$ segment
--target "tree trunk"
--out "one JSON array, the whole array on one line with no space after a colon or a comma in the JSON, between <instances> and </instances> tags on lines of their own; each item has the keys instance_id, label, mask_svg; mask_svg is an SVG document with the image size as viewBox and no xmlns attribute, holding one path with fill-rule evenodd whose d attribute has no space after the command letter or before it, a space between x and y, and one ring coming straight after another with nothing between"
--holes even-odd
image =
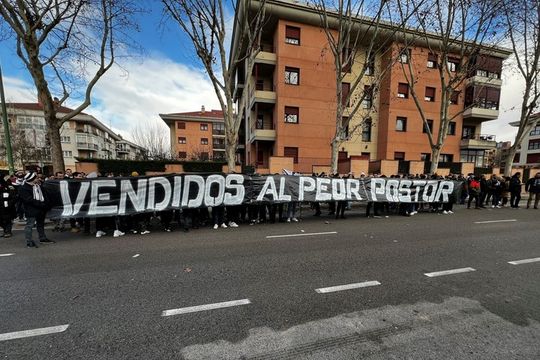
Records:
<instances>
[{"instance_id":1,"label":"tree trunk","mask_svg":"<svg viewBox=\"0 0 540 360\"><path fill-rule=\"evenodd\" d=\"M56 111L49 112L45 110L45 119L47 126L47 135L49 142L46 146L49 146L51 151L52 164L54 173L61 171L65 171L65 165L63 156L63 152L61 144L60 132L59 123L56 117Z\"/></svg>"},{"instance_id":2,"label":"tree trunk","mask_svg":"<svg viewBox=\"0 0 540 360\"><path fill-rule=\"evenodd\" d=\"M438 168L441 150L439 147L434 147L432 148L431 157L430 174L434 174L437 172Z\"/></svg>"},{"instance_id":3,"label":"tree trunk","mask_svg":"<svg viewBox=\"0 0 540 360\"><path fill-rule=\"evenodd\" d=\"M238 135L231 131L227 131L226 134L225 148L225 152L228 169L228 173L231 173L235 171L236 161L236 150L238 139Z\"/></svg>"},{"instance_id":4,"label":"tree trunk","mask_svg":"<svg viewBox=\"0 0 540 360\"><path fill-rule=\"evenodd\" d=\"M335 174L338 173L338 166L339 148L340 144L338 141L334 140L333 142L332 140L331 153L331 174Z\"/></svg>"},{"instance_id":5,"label":"tree trunk","mask_svg":"<svg viewBox=\"0 0 540 360\"><path fill-rule=\"evenodd\" d=\"M514 158L517 151L517 145L516 147L516 143L512 146L511 146L505 158L505 162L504 173L505 176L511 176L512 169L513 163Z\"/></svg>"}]
</instances>

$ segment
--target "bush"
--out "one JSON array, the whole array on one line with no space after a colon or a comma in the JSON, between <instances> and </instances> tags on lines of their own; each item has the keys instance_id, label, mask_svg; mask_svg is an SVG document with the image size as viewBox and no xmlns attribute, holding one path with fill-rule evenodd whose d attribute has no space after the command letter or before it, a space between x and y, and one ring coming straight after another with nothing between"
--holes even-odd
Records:
<instances>
[{"instance_id":1,"label":"bush","mask_svg":"<svg viewBox=\"0 0 540 360\"><path fill-rule=\"evenodd\" d=\"M183 167L185 172L208 173L220 173L223 171L222 169L225 162L220 162L198 161L189 161L183 162Z\"/></svg>"},{"instance_id":2,"label":"bush","mask_svg":"<svg viewBox=\"0 0 540 360\"><path fill-rule=\"evenodd\" d=\"M185 172L204 173L221 173L224 162L196 161L190 161L158 160L154 161L150 160L119 160L97 159L85 159L77 158L78 161L85 162L97 163L98 167L98 171L102 174L113 173L116 175L120 175L128 176L135 171L141 175L143 175L147 172L165 172L167 164L182 164Z\"/></svg>"}]
</instances>

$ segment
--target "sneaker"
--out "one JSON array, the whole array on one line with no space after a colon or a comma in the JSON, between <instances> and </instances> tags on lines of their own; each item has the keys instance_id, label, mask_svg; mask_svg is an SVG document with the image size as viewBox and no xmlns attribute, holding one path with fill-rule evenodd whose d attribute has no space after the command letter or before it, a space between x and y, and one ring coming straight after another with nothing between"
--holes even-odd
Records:
<instances>
[{"instance_id":1,"label":"sneaker","mask_svg":"<svg viewBox=\"0 0 540 360\"><path fill-rule=\"evenodd\" d=\"M144 230L140 232L141 235L145 235L150 233L150 231L146 230Z\"/></svg>"},{"instance_id":2,"label":"sneaker","mask_svg":"<svg viewBox=\"0 0 540 360\"><path fill-rule=\"evenodd\" d=\"M455 213L451 210L448 210L448 214L453 214Z\"/></svg>"},{"instance_id":3,"label":"sneaker","mask_svg":"<svg viewBox=\"0 0 540 360\"><path fill-rule=\"evenodd\" d=\"M496 208L501 208L501 206L499 205L497 205Z\"/></svg>"},{"instance_id":4,"label":"sneaker","mask_svg":"<svg viewBox=\"0 0 540 360\"><path fill-rule=\"evenodd\" d=\"M215 224L213 227L214 231L215 230L219 228L218 224Z\"/></svg>"},{"instance_id":5,"label":"sneaker","mask_svg":"<svg viewBox=\"0 0 540 360\"><path fill-rule=\"evenodd\" d=\"M495 205L492 205L491 208L495 208Z\"/></svg>"},{"instance_id":6,"label":"sneaker","mask_svg":"<svg viewBox=\"0 0 540 360\"><path fill-rule=\"evenodd\" d=\"M232 221L230 222L229 223L229 227L234 228L240 227L233 221Z\"/></svg>"},{"instance_id":7,"label":"sneaker","mask_svg":"<svg viewBox=\"0 0 540 360\"><path fill-rule=\"evenodd\" d=\"M224 223L222 223L221 226L221 228L227 228L227 225Z\"/></svg>"},{"instance_id":8,"label":"sneaker","mask_svg":"<svg viewBox=\"0 0 540 360\"><path fill-rule=\"evenodd\" d=\"M48 239L45 239L38 241L42 244L52 244L56 243L55 241Z\"/></svg>"},{"instance_id":9,"label":"sneaker","mask_svg":"<svg viewBox=\"0 0 540 360\"><path fill-rule=\"evenodd\" d=\"M412 210L411 215L414 215L418 213L417 211L413 211Z\"/></svg>"},{"instance_id":10,"label":"sneaker","mask_svg":"<svg viewBox=\"0 0 540 360\"><path fill-rule=\"evenodd\" d=\"M115 230L113 234L113 237L120 237L125 235L125 233L119 230Z\"/></svg>"},{"instance_id":11,"label":"sneaker","mask_svg":"<svg viewBox=\"0 0 540 360\"><path fill-rule=\"evenodd\" d=\"M9 238L12 237L12 234L10 233L6 233L2 236L5 238Z\"/></svg>"},{"instance_id":12,"label":"sneaker","mask_svg":"<svg viewBox=\"0 0 540 360\"><path fill-rule=\"evenodd\" d=\"M96 234L96 238L99 238L107 234L103 231L97 231Z\"/></svg>"},{"instance_id":13,"label":"sneaker","mask_svg":"<svg viewBox=\"0 0 540 360\"><path fill-rule=\"evenodd\" d=\"M287 221L289 224L291 222L291 218L287 218L286 222Z\"/></svg>"},{"instance_id":14,"label":"sneaker","mask_svg":"<svg viewBox=\"0 0 540 360\"><path fill-rule=\"evenodd\" d=\"M299 220L295 217L293 217L292 220L294 222L298 222Z\"/></svg>"},{"instance_id":15,"label":"sneaker","mask_svg":"<svg viewBox=\"0 0 540 360\"><path fill-rule=\"evenodd\" d=\"M167 232L171 232L171 228L165 228L164 231Z\"/></svg>"},{"instance_id":16,"label":"sneaker","mask_svg":"<svg viewBox=\"0 0 540 360\"><path fill-rule=\"evenodd\" d=\"M444 210L446 211L443 211L443 214L447 215L448 213L449 215L448 211Z\"/></svg>"}]
</instances>

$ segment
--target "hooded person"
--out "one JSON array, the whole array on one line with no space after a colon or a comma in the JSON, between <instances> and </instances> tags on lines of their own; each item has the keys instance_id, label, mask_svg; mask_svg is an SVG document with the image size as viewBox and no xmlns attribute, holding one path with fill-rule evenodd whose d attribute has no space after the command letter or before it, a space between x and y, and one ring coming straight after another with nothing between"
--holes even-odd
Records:
<instances>
[{"instance_id":1,"label":"hooded person","mask_svg":"<svg viewBox=\"0 0 540 360\"><path fill-rule=\"evenodd\" d=\"M34 225L35 225L38 233L40 243L52 243L54 242L46 238L44 227L44 223L46 214L48 210L48 204L46 195L43 190L37 175L35 172L31 172L25 175L23 184L19 188L19 196L24 205L25 214L27 220L25 228L25 236L27 247L38 247L37 243L32 240L32 234Z\"/></svg>"},{"instance_id":2,"label":"hooded person","mask_svg":"<svg viewBox=\"0 0 540 360\"><path fill-rule=\"evenodd\" d=\"M12 236L12 221L16 216L16 209L15 205L16 201L16 193L15 189L11 184L6 181L2 175L0 175L0 226L3 230L3 237L8 238Z\"/></svg>"}]
</instances>

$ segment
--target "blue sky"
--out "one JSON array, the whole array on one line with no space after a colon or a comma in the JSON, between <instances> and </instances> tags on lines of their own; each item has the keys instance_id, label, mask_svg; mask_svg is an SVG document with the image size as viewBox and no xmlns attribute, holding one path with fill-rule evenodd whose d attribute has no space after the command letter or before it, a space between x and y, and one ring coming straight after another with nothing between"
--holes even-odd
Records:
<instances>
[{"instance_id":1,"label":"blue sky","mask_svg":"<svg viewBox=\"0 0 540 360\"><path fill-rule=\"evenodd\" d=\"M141 31L132 35L144 50L143 56L123 59L120 65L112 68L100 81L93 91L92 104L85 112L90 113L117 132L129 138L135 127L143 127L149 123L158 124L165 129L165 125L159 118L158 113L193 111L205 105L206 109L219 109L219 105L213 89L193 50L188 38L175 23L162 24L162 6L160 1L151 0L144 2L147 11L137 16ZM14 41L5 41L0 44L0 59L3 69L7 100L17 102L36 102L35 91L30 77L15 53ZM519 104L521 89L519 76L510 71L506 71L503 77L502 101L499 120L483 123L482 134L497 134L497 141L513 140L514 130L506 124L516 119L515 105ZM76 99L68 102L68 106L78 106Z\"/></svg>"}]
</instances>

